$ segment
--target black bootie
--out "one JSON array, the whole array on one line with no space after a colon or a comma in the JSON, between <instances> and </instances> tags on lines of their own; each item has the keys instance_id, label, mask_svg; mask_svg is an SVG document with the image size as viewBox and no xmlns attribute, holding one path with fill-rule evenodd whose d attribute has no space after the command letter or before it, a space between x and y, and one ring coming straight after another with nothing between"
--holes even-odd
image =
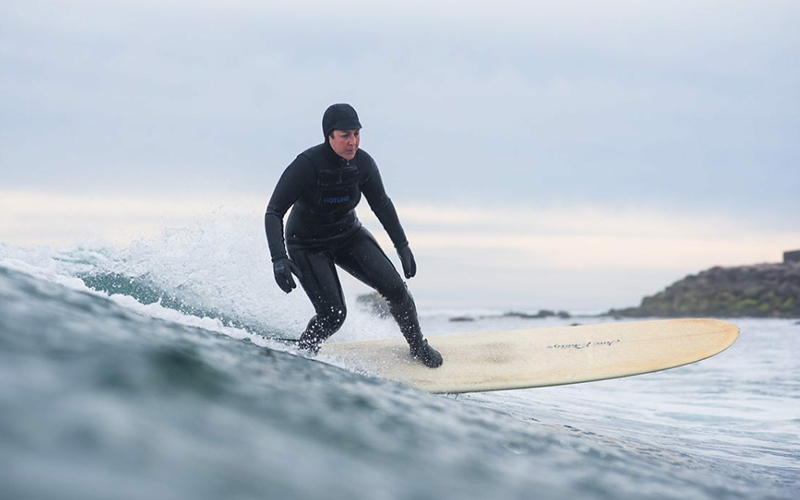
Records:
<instances>
[{"instance_id":1,"label":"black bootie","mask_svg":"<svg viewBox=\"0 0 800 500\"><path fill-rule=\"evenodd\" d=\"M318 314L311 318L305 330L298 341L298 348L308 351L312 355L318 354L323 342L335 333L342 326L345 316L345 312L343 308L329 314Z\"/></svg>"},{"instance_id":2,"label":"black bootie","mask_svg":"<svg viewBox=\"0 0 800 500\"><path fill-rule=\"evenodd\" d=\"M429 345L422 334L415 305L411 296L404 284L401 296L391 300L387 299L390 311L392 315L395 319L404 337L409 344L412 357L420 361L426 366L432 368L436 368L442 365L443 359L440 353Z\"/></svg>"},{"instance_id":3,"label":"black bootie","mask_svg":"<svg viewBox=\"0 0 800 500\"><path fill-rule=\"evenodd\" d=\"M322 344L322 340L312 336L304 334L299 338L298 345L299 349L307 351L311 355L316 355L318 354Z\"/></svg>"},{"instance_id":4,"label":"black bootie","mask_svg":"<svg viewBox=\"0 0 800 500\"><path fill-rule=\"evenodd\" d=\"M424 365L430 368L436 368L442 365L443 359L440 353L428 344L427 340L422 339L420 341L410 344L411 355L416 359L420 360Z\"/></svg>"}]
</instances>

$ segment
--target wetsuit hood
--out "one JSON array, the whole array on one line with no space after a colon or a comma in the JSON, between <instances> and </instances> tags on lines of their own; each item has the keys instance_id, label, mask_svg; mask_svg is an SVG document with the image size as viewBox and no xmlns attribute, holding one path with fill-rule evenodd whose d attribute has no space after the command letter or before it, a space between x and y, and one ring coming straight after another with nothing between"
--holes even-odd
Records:
<instances>
[{"instance_id":1,"label":"wetsuit hood","mask_svg":"<svg viewBox=\"0 0 800 500\"><path fill-rule=\"evenodd\" d=\"M335 130L354 130L362 128L356 111L351 105L344 103L338 103L328 107L323 116L322 125L325 141L327 144L329 135Z\"/></svg>"}]
</instances>

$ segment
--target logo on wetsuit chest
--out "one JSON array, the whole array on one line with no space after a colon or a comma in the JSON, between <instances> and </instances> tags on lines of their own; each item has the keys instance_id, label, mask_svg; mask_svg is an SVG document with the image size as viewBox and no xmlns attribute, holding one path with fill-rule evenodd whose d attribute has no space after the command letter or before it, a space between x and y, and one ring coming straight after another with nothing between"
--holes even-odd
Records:
<instances>
[{"instance_id":1,"label":"logo on wetsuit chest","mask_svg":"<svg viewBox=\"0 0 800 500\"><path fill-rule=\"evenodd\" d=\"M357 166L347 166L341 169L323 170L318 173L318 180L319 196L318 200L319 204L328 206L332 208L339 209L340 207L331 207L336 205L340 206L357 202L359 194L358 190L359 172Z\"/></svg>"},{"instance_id":2,"label":"logo on wetsuit chest","mask_svg":"<svg viewBox=\"0 0 800 500\"><path fill-rule=\"evenodd\" d=\"M323 197L320 199L321 203L328 204L333 204L346 203L350 201L351 199L350 195L345 195L343 196L335 196Z\"/></svg>"}]
</instances>

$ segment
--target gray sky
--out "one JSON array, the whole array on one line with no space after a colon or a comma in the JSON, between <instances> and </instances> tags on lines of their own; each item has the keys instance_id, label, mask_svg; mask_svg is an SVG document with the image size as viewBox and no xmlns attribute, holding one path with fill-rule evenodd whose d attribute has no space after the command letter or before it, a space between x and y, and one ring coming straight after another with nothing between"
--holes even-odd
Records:
<instances>
[{"instance_id":1,"label":"gray sky","mask_svg":"<svg viewBox=\"0 0 800 500\"><path fill-rule=\"evenodd\" d=\"M795 1L681 0L667 2L613 1L288 1L130 0L102 1L6 0L0 6L0 189L7 193L36 193L117 198L252 200L265 204L282 169L303 149L321 141L321 114L330 102L351 102L359 112L364 126L361 146L375 157L420 255L451 269L446 281L457 282L458 267L478 269L488 252L470 239L461 255L474 254L474 259L460 263L435 237L460 227L461 236L503 241L503 235L531 235L526 251L542 245L549 235L616 238L607 255L645 233L657 238L688 234L695 252L670 266L657 259L637 267L640 279L615 300L634 302L699 266L776 259L787 244L800 247L800 139L800 3ZM575 286L560 291L565 298L592 287L626 266L611 259L569 271ZM568 271L538 253L528 283L540 276L561 284ZM714 258L702 249L734 246L743 250ZM435 214L473 213L461 226ZM584 304L611 302L599 286ZM446 294L422 283L423 297ZM493 245L501 253L522 242ZM551 283L535 297L553 296ZM554 244L550 255L564 254L564 248ZM502 272L483 270L499 282ZM590 283L576 278L595 274Z\"/></svg>"}]
</instances>

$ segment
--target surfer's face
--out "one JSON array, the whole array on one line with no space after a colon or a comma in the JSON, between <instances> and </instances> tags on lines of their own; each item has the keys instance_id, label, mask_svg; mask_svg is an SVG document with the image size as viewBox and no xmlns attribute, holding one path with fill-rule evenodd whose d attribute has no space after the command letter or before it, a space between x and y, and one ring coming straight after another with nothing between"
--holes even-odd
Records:
<instances>
[{"instance_id":1,"label":"surfer's face","mask_svg":"<svg viewBox=\"0 0 800 500\"><path fill-rule=\"evenodd\" d=\"M332 134L329 137L329 143L336 154L347 160L352 160L355 156L360 144L360 131L356 129L354 130L334 130Z\"/></svg>"}]
</instances>

